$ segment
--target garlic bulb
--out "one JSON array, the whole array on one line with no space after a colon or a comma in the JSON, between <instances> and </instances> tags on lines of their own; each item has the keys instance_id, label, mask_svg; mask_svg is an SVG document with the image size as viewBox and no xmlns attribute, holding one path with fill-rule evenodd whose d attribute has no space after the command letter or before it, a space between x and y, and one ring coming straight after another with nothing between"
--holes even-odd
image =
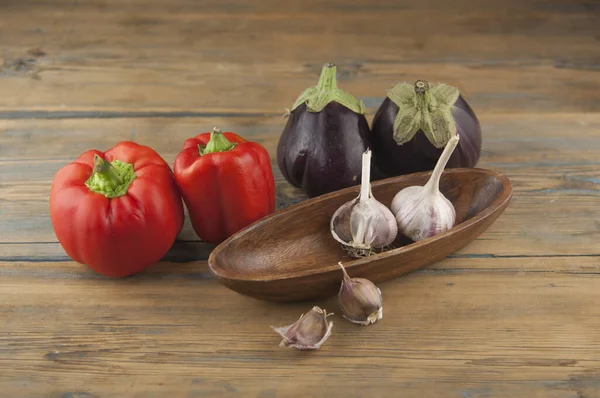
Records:
<instances>
[{"instance_id":1,"label":"garlic bulb","mask_svg":"<svg viewBox=\"0 0 600 398\"><path fill-rule=\"evenodd\" d=\"M342 205L332 216L330 226L333 238L348 248L355 249L353 253L357 256L370 253L372 248L382 248L390 244L395 240L398 230L394 216L390 210L372 196L370 180L371 151L367 150L362 157L362 171L361 188L359 196L355 199Z\"/></svg>"},{"instance_id":2,"label":"garlic bulb","mask_svg":"<svg viewBox=\"0 0 600 398\"><path fill-rule=\"evenodd\" d=\"M380 289L375 286L371 281L363 278L350 278L341 262L338 262L343 272L343 278L338 297L338 301L344 317L351 322L365 326L376 322L383 318L382 307L382 297Z\"/></svg>"},{"instance_id":3,"label":"garlic bulb","mask_svg":"<svg viewBox=\"0 0 600 398\"><path fill-rule=\"evenodd\" d=\"M430 178L425 186L413 186L405 188L396 194L391 205L391 209L396 219L399 230L406 236L414 241L418 241L445 231L454 226L456 215L452 204L439 190L439 180L447 162L459 141L459 135L454 135L448 142L434 169Z\"/></svg>"},{"instance_id":4,"label":"garlic bulb","mask_svg":"<svg viewBox=\"0 0 600 398\"><path fill-rule=\"evenodd\" d=\"M314 350L319 349L322 344L330 337L333 325L333 321L327 321L327 317L333 315L333 313L329 313L315 305L311 310L305 314L301 315L299 319L295 323L285 327L273 327L271 328L283 338L279 347L292 347L301 350Z\"/></svg>"}]
</instances>

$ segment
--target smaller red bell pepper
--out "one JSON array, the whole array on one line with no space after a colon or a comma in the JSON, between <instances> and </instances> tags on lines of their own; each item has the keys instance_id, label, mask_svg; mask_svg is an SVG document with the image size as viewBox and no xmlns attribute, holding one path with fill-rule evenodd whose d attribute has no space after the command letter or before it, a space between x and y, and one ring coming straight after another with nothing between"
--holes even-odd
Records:
<instances>
[{"instance_id":1,"label":"smaller red bell pepper","mask_svg":"<svg viewBox=\"0 0 600 398\"><path fill-rule=\"evenodd\" d=\"M196 233L203 241L214 244L220 243L233 234L259 219L273 212L275 208L275 187L269 154L260 144L248 141L232 132L223 132L215 128L212 132L201 133L195 137L186 140L174 163L174 175L189 213L192 225Z\"/></svg>"},{"instance_id":2,"label":"smaller red bell pepper","mask_svg":"<svg viewBox=\"0 0 600 398\"><path fill-rule=\"evenodd\" d=\"M50 214L54 231L62 247L73 260L87 265L100 274L111 277L120 277L134 274L159 261L171 247L182 227L184 219L183 204L170 167L159 154L149 147L126 141L118 144L104 153L96 150L87 151L74 161L60 169L53 180L50 196Z\"/></svg>"}]
</instances>

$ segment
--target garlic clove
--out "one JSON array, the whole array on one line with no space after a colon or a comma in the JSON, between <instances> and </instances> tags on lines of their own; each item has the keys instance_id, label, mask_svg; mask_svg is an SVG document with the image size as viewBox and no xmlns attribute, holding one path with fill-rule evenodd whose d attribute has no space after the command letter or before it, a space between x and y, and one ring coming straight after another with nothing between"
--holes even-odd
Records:
<instances>
[{"instance_id":1,"label":"garlic clove","mask_svg":"<svg viewBox=\"0 0 600 398\"><path fill-rule=\"evenodd\" d=\"M454 226L456 219L456 213L453 205L439 190L439 180L444 169L459 140L459 135L454 135L448 142L434 169L430 178L424 186L413 186L405 188L396 194L391 205L391 210L394 215L400 232L414 241L418 241L446 231Z\"/></svg>"},{"instance_id":2,"label":"garlic clove","mask_svg":"<svg viewBox=\"0 0 600 398\"><path fill-rule=\"evenodd\" d=\"M363 155L363 167L360 193L358 197L342 205L332 216L330 226L332 236L346 247L357 249L357 255L364 251L368 253L372 248L382 248L392 243L397 236L398 228L393 214L388 208L373 197L369 180L370 174L371 151L367 150Z\"/></svg>"},{"instance_id":3,"label":"garlic clove","mask_svg":"<svg viewBox=\"0 0 600 398\"><path fill-rule=\"evenodd\" d=\"M292 347L301 350L314 350L319 349L322 344L330 337L333 325L333 321L327 321L327 317L333 315L333 313L329 313L315 305L311 310L305 314L301 315L297 322L285 327L273 327L271 328L283 338L279 346L282 347Z\"/></svg>"},{"instance_id":4,"label":"garlic clove","mask_svg":"<svg viewBox=\"0 0 600 398\"><path fill-rule=\"evenodd\" d=\"M341 262L338 262L343 272L343 278L338 297L338 301L344 317L348 320L354 323L365 326L372 324L383 318L382 299L381 291L369 280L362 278L350 278Z\"/></svg>"},{"instance_id":5,"label":"garlic clove","mask_svg":"<svg viewBox=\"0 0 600 398\"><path fill-rule=\"evenodd\" d=\"M353 207L358 202L358 198L344 204L338 208L331 218L330 227L333 238L342 244L347 246L352 245L353 239L350 222Z\"/></svg>"},{"instance_id":6,"label":"garlic clove","mask_svg":"<svg viewBox=\"0 0 600 398\"><path fill-rule=\"evenodd\" d=\"M353 242L364 245L364 249L372 247L378 248L386 246L390 244L395 240L398 230L397 223L393 214L385 205L371 197L367 200L363 202L359 202L353 207L350 219L350 228L353 234Z\"/></svg>"}]
</instances>

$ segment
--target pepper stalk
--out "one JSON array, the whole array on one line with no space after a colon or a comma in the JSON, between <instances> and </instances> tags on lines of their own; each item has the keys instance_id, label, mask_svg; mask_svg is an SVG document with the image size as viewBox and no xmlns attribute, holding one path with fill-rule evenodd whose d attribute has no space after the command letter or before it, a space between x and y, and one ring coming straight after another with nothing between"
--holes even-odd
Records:
<instances>
[{"instance_id":1,"label":"pepper stalk","mask_svg":"<svg viewBox=\"0 0 600 398\"><path fill-rule=\"evenodd\" d=\"M131 183L137 177L134 171L133 165L116 160L109 162L97 154L94 154L94 162L93 173L85 183L90 191L101 194L108 198L115 198L126 194Z\"/></svg>"},{"instance_id":2,"label":"pepper stalk","mask_svg":"<svg viewBox=\"0 0 600 398\"><path fill-rule=\"evenodd\" d=\"M210 139L206 146L199 145L199 154L202 156L210 153L221 152L226 152L232 150L237 144L229 141L224 135L221 129L214 127L210 134Z\"/></svg>"}]
</instances>

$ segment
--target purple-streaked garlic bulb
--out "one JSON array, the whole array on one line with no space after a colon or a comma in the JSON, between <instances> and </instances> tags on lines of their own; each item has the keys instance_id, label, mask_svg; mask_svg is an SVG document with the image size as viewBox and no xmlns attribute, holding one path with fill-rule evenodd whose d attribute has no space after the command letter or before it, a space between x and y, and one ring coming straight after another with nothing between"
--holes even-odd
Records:
<instances>
[{"instance_id":1,"label":"purple-streaked garlic bulb","mask_svg":"<svg viewBox=\"0 0 600 398\"><path fill-rule=\"evenodd\" d=\"M439 184L440 178L448 159L459 142L459 135L454 135L448 142L434 169L430 178L425 186L411 186L403 189L396 194L390 206L396 219L399 231L406 236L414 241L418 241L445 231L453 227L456 217L454 206L439 190Z\"/></svg>"}]
</instances>

